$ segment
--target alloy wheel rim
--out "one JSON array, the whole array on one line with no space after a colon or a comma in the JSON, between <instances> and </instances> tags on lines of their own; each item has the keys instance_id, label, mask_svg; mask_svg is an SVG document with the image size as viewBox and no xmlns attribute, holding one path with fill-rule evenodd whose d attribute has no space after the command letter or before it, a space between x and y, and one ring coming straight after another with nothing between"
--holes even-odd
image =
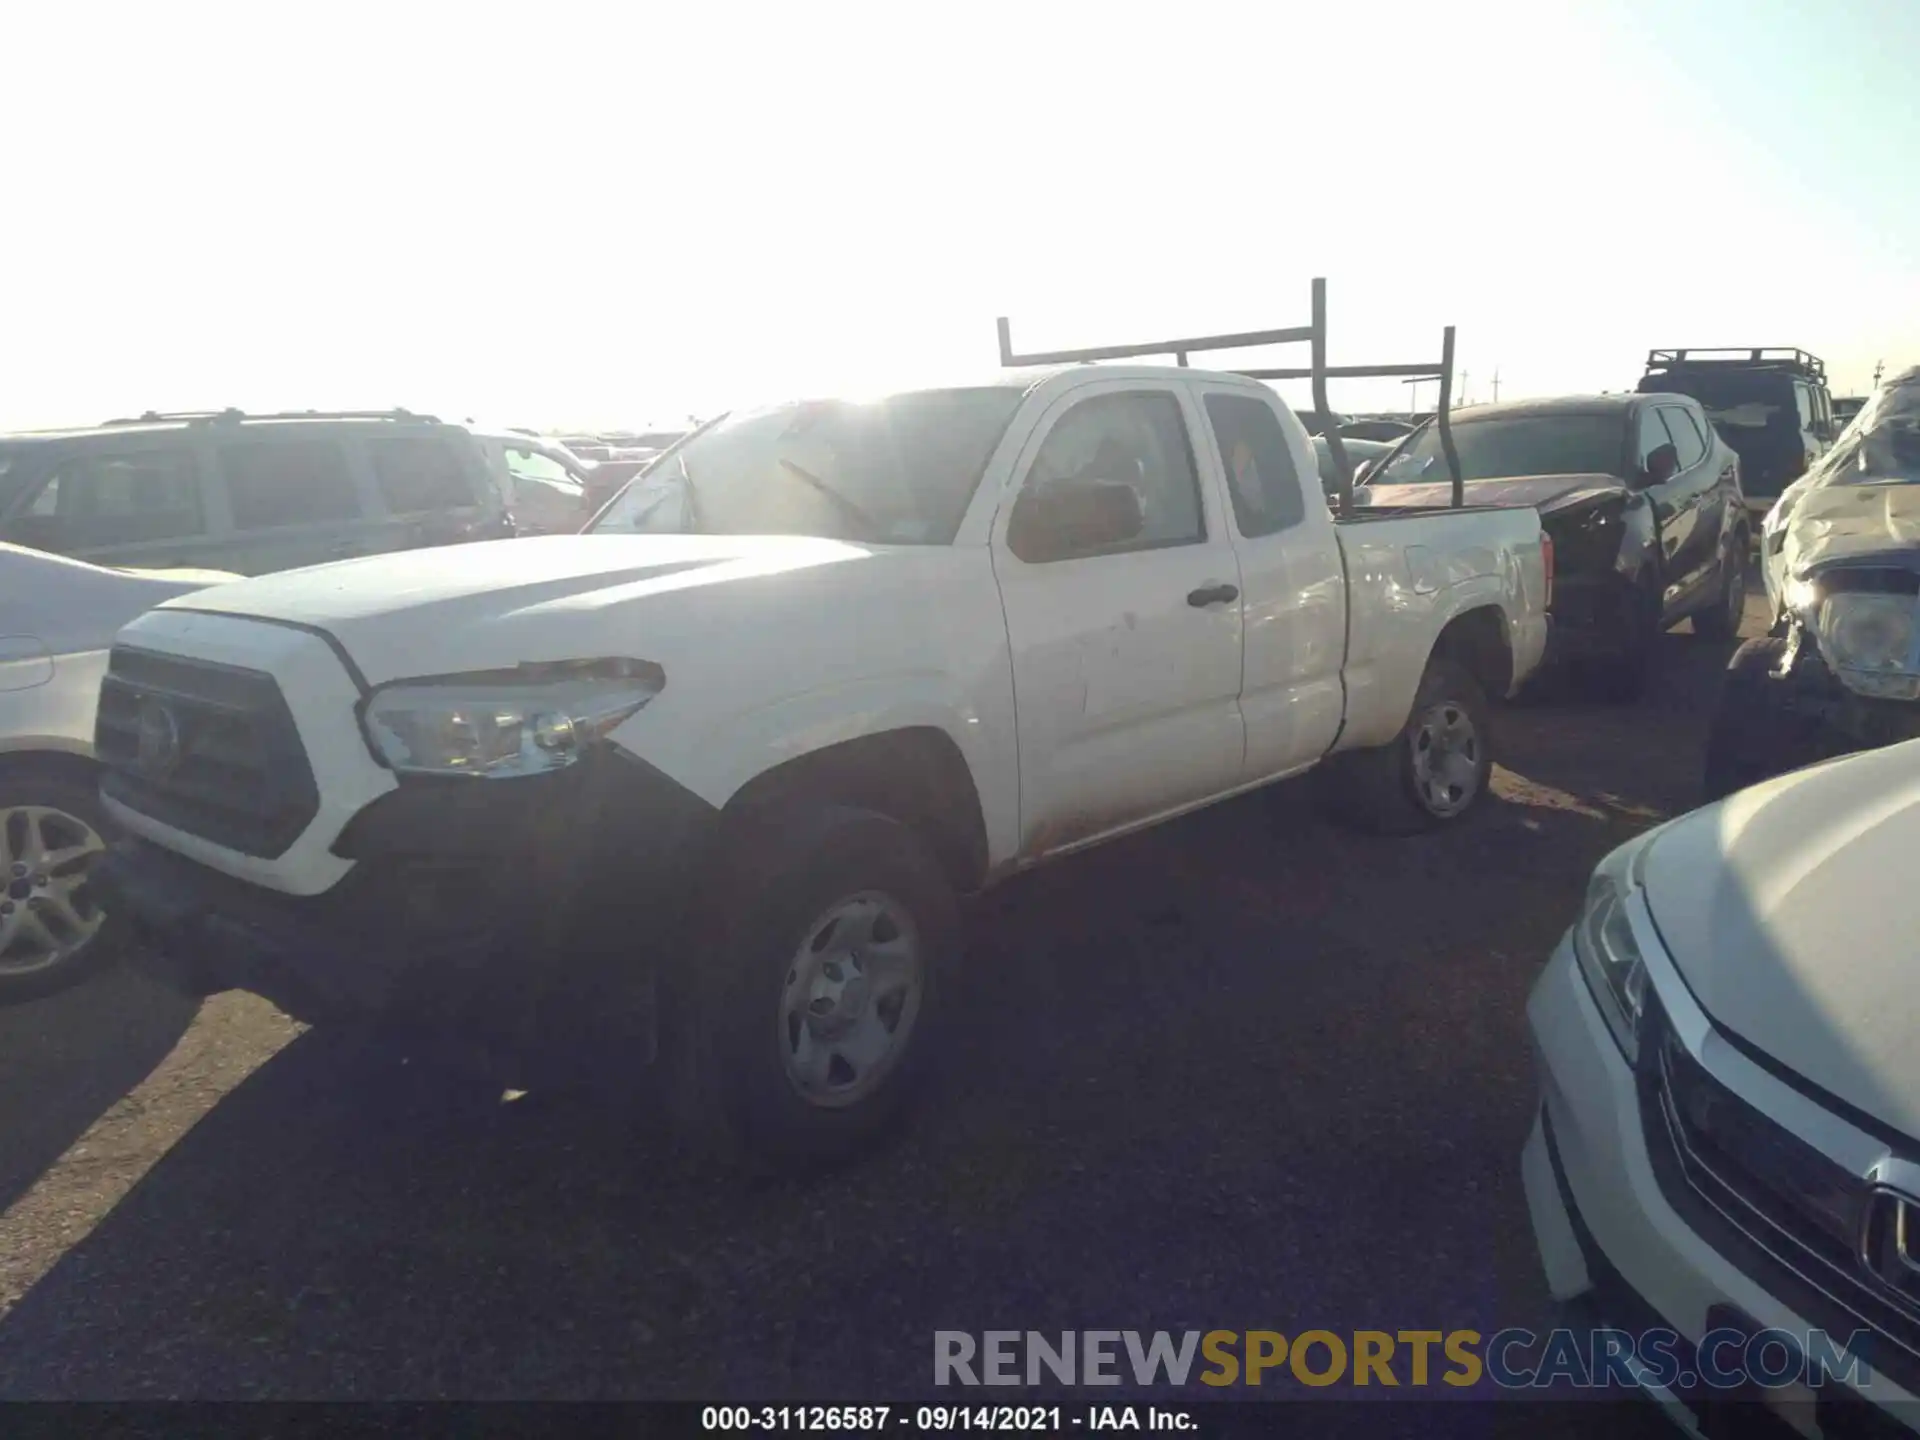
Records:
<instances>
[{"instance_id":1,"label":"alloy wheel rim","mask_svg":"<svg viewBox=\"0 0 1920 1440\"><path fill-rule=\"evenodd\" d=\"M103 840L87 822L54 807L20 805L0 808L0 978L42 973L71 960L93 940L105 919L87 887L93 861L105 848Z\"/></svg>"}]
</instances>

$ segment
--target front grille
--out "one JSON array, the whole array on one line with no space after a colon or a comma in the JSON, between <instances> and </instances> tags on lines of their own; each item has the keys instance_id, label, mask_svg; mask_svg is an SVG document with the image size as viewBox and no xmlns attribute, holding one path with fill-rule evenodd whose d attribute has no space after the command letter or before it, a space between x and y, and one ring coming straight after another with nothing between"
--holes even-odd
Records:
<instances>
[{"instance_id":1,"label":"front grille","mask_svg":"<svg viewBox=\"0 0 1920 1440\"><path fill-rule=\"evenodd\" d=\"M1890 1296L1870 1279L1857 1252L1870 1184L1813 1149L1720 1083L1686 1049L1651 999L1642 1031L1638 1082L1642 1120L1656 1177L1669 1204L1716 1250L1838 1343L1864 1328L1877 1340L1866 1356L1871 1366L1910 1390L1920 1387L1920 1310Z\"/></svg>"},{"instance_id":2,"label":"front grille","mask_svg":"<svg viewBox=\"0 0 1920 1440\"><path fill-rule=\"evenodd\" d=\"M100 695L96 726L96 751L106 769L101 788L110 798L158 821L242 854L271 859L284 853L318 813L318 791L291 712L273 677L261 672L118 645L112 651Z\"/></svg>"}]
</instances>

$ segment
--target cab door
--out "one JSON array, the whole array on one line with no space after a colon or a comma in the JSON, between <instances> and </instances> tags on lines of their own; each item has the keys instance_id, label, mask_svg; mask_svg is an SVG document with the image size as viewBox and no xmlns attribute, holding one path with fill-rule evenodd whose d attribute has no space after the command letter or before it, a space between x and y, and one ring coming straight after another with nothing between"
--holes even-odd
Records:
<instances>
[{"instance_id":1,"label":"cab door","mask_svg":"<svg viewBox=\"0 0 1920 1440\"><path fill-rule=\"evenodd\" d=\"M1337 736L1346 704L1342 673L1346 633L1346 578L1311 445L1299 424L1288 430L1265 388L1195 381L1207 421L1206 436L1224 481L1242 581L1244 652L1241 706L1247 739L1241 780L1249 784L1297 772L1320 760Z\"/></svg>"},{"instance_id":2,"label":"cab door","mask_svg":"<svg viewBox=\"0 0 1920 1440\"><path fill-rule=\"evenodd\" d=\"M1241 776L1245 738L1240 709L1242 634L1240 575L1216 494L1193 439L1204 422L1185 384L1120 379L1077 384L1048 407L1015 463L1013 485L995 518L990 550L1005 611L1017 706L1022 855L1048 854L1232 789ZM1113 507L1091 503L1077 522L1062 496L1109 496L1129 490L1138 509L1116 521Z\"/></svg>"}]
</instances>

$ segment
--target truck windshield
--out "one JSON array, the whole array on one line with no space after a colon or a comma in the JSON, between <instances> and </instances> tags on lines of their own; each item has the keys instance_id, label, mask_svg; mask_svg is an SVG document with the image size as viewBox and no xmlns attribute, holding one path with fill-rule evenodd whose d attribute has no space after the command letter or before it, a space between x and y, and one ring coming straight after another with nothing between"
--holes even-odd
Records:
<instances>
[{"instance_id":1,"label":"truck windshield","mask_svg":"<svg viewBox=\"0 0 1920 1440\"><path fill-rule=\"evenodd\" d=\"M1543 414L1453 422L1453 435L1464 481L1566 474L1620 474L1625 456L1623 417L1613 413ZM1436 423L1429 421L1369 480L1370 484L1437 483L1451 479Z\"/></svg>"},{"instance_id":2,"label":"truck windshield","mask_svg":"<svg viewBox=\"0 0 1920 1440\"><path fill-rule=\"evenodd\" d=\"M649 468L626 489L592 528L594 532L673 532L723 534L792 534L890 544L944 545L951 543L989 457L1024 397L1018 387L996 386L907 392L876 401L826 400L801 402L731 414Z\"/></svg>"}]
</instances>

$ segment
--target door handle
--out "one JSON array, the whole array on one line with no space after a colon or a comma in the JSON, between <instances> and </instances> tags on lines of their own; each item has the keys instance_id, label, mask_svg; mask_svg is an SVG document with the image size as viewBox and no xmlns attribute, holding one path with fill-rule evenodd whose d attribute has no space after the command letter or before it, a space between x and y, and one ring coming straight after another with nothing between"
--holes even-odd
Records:
<instances>
[{"instance_id":1,"label":"door handle","mask_svg":"<svg viewBox=\"0 0 1920 1440\"><path fill-rule=\"evenodd\" d=\"M1202 587L1191 591L1187 597L1188 604L1196 608L1203 608L1210 605L1230 602L1238 598L1239 592L1236 586L1223 583Z\"/></svg>"}]
</instances>

